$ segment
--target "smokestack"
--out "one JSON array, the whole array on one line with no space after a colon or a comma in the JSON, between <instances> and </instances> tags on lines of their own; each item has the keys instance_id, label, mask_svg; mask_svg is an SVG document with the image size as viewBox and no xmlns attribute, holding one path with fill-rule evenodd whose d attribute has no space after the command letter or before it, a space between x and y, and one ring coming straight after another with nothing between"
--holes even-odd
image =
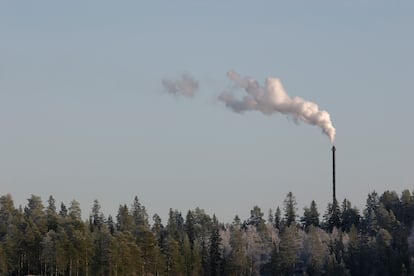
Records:
<instances>
[{"instance_id":1,"label":"smokestack","mask_svg":"<svg viewBox=\"0 0 414 276\"><path fill-rule=\"evenodd\" d=\"M333 205L336 204L336 194L335 177L335 153L336 149L334 145L332 147L332 156L333 164L332 162L333 166L333 180L332 178L333 182Z\"/></svg>"}]
</instances>

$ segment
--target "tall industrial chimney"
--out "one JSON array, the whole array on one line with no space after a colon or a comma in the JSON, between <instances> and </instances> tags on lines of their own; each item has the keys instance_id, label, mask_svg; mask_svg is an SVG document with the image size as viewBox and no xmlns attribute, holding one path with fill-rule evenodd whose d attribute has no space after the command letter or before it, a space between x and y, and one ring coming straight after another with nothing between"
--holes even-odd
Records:
<instances>
[{"instance_id":1,"label":"tall industrial chimney","mask_svg":"<svg viewBox=\"0 0 414 276\"><path fill-rule=\"evenodd\" d=\"M336 194L335 177L335 153L336 149L334 145L333 144L332 148L333 168L333 180L332 178L333 182L333 204L336 204Z\"/></svg>"}]
</instances>

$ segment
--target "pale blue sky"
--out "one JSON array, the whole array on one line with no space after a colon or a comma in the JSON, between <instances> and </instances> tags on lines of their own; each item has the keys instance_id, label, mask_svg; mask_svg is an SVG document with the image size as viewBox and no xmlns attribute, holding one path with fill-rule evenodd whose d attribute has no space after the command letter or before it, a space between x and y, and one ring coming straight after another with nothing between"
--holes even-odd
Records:
<instances>
[{"instance_id":1,"label":"pale blue sky","mask_svg":"<svg viewBox=\"0 0 414 276\"><path fill-rule=\"evenodd\" d=\"M215 98L230 85L225 73L231 69L262 82L268 77L279 77L289 94L313 101L330 113L337 132L337 198L347 198L362 210L368 192L374 191L413 189L412 171L414 162L413 91L414 67L414 5L412 1L126 1L18 1L1 1L0 8L0 194L11 193L17 205L24 204L31 194L40 195L45 202L50 194L67 205L74 198L80 201L84 216L88 215L94 199L99 199L105 214L116 215L119 204L130 204L136 194L151 214L158 213L165 219L170 207L184 212L198 206L210 214L215 213L221 221L230 222L236 213L244 220L254 205L259 205L264 211L282 204L287 193L292 190L299 204L299 213L314 198L322 214L331 198L331 144L317 127L294 123L282 115L267 116L252 112L239 115L227 109ZM162 78L179 78L185 72L199 81L200 89L193 99L173 97L163 92Z\"/></svg>"}]
</instances>

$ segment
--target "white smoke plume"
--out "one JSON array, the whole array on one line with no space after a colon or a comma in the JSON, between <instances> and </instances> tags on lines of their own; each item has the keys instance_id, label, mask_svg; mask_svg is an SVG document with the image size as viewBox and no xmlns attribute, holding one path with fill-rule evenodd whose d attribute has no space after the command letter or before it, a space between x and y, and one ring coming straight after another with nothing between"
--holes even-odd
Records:
<instances>
[{"instance_id":1,"label":"white smoke plume","mask_svg":"<svg viewBox=\"0 0 414 276\"><path fill-rule=\"evenodd\" d=\"M174 80L163 79L162 84L167 92L171 94L177 95L181 95L187 97L193 97L195 93L198 89L199 87L198 82L194 80L191 76L187 75L182 75L181 78Z\"/></svg>"},{"instance_id":2,"label":"white smoke plume","mask_svg":"<svg viewBox=\"0 0 414 276\"><path fill-rule=\"evenodd\" d=\"M295 97L291 98L285 91L281 82L278 78L267 78L263 87L254 79L247 77L241 77L236 71L229 71L227 74L228 78L234 83L235 87L244 89L247 95L240 99L236 98L231 91L226 91L220 94L218 99L224 102L226 106L236 112L241 113L254 110L259 111L267 115L278 113L286 114L290 116L297 122L302 122L313 125L319 126L322 130L330 139L333 145L336 131L333 125L329 113L324 110L320 110L317 104L313 102L307 101L299 97Z\"/></svg>"}]
</instances>

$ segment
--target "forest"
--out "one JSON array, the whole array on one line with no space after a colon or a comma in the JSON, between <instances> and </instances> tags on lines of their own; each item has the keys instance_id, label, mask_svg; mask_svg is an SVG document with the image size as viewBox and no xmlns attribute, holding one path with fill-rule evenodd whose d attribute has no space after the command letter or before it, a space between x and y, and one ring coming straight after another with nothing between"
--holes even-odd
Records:
<instances>
[{"instance_id":1,"label":"forest","mask_svg":"<svg viewBox=\"0 0 414 276\"><path fill-rule=\"evenodd\" d=\"M405 189L400 195L394 191L385 191L381 195L374 191L367 196L365 208L361 211L346 200L329 204L323 214L318 211L317 203L313 201L299 213L294 195L289 191L282 206L265 212L258 206L253 207L248 218L243 219L236 215L231 223L220 223L215 216L207 214L203 209L196 208L185 213L172 209L168 212L168 221L164 224L157 213L150 219L145 208L136 196L131 205L121 204L115 217L103 215L98 199L93 202L88 219L82 219L80 204L75 199L66 206L63 202L58 207L52 195L44 204L39 196L31 195L26 206L15 207L12 196L8 194L0 196L0 275L183 275L383 275L414 275L414 231L412 227L414 218L414 194Z\"/></svg>"}]
</instances>

